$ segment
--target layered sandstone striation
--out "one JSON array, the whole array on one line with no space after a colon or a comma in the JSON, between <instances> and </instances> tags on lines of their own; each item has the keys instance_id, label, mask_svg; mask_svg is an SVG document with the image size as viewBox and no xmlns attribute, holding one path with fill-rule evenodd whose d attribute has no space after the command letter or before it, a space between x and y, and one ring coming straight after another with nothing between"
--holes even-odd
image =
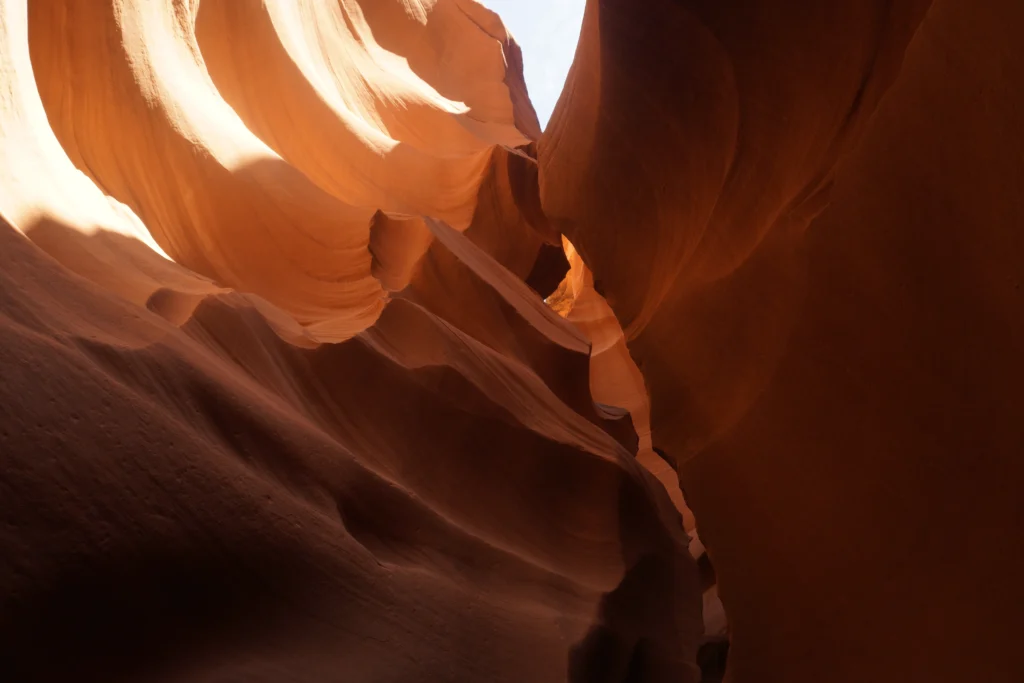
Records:
<instances>
[{"instance_id":1,"label":"layered sandstone striation","mask_svg":"<svg viewBox=\"0 0 1024 683\"><path fill-rule=\"evenodd\" d=\"M732 634L728 676L736 682L1019 680L1023 671L1012 645L1024 630L1019 610L1024 555L1012 540L1020 535L1024 426L1017 397L1024 380L1024 243L1020 238L1024 56L1016 37L1024 6L1011 0L972 4L958 0L814 3L603 0L589 3L572 73L539 147L541 202L549 220L573 242L619 321L649 390L652 442L674 463L715 567Z\"/></svg>"},{"instance_id":2,"label":"layered sandstone striation","mask_svg":"<svg viewBox=\"0 0 1024 683\"><path fill-rule=\"evenodd\" d=\"M589 0L573 69L551 123L542 133L525 88L520 50L495 14L472 0L0 0L0 672L11 681L242 681L665 682L718 680L727 638L731 682L1020 681L1024 670L1012 653L1023 628L1020 550L1024 371L1024 187L1024 53L1016 43L1024 7L1012 0L797 1Z\"/></svg>"},{"instance_id":3,"label":"layered sandstone striation","mask_svg":"<svg viewBox=\"0 0 1024 683\"><path fill-rule=\"evenodd\" d=\"M3 375L0 669L17 680L363 680L538 681L591 680L603 672L696 680L695 647L701 631L699 578L677 510L659 482L635 460L636 436L628 415L591 399L588 338L541 301L568 267L540 211L534 141L541 133L523 85L519 50L494 14L473 2L400 3L125 0L39 3L5 0L0 3L0 116Z\"/></svg>"}]
</instances>

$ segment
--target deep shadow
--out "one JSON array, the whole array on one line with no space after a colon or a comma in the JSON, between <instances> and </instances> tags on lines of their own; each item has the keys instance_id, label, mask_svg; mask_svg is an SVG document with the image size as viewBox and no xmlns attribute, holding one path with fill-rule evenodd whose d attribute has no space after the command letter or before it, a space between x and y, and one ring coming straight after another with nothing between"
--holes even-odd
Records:
<instances>
[{"instance_id":1,"label":"deep shadow","mask_svg":"<svg viewBox=\"0 0 1024 683\"><path fill-rule=\"evenodd\" d=\"M525 282L544 299L551 295L558 287L568 272L570 265L561 246L554 246L547 244L542 244L533 267Z\"/></svg>"},{"instance_id":2,"label":"deep shadow","mask_svg":"<svg viewBox=\"0 0 1024 683\"><path fill-rule=\"evenodd\" d=\"M635 480L625 479L620 489L620 542L627 571L618 586L602 598L595 623L582 641L570 651L569 683L681 683L698 681L696 643L702 630L699 605L701 599L695 562L690 556L680 535L670 532L666 525L676 523L681 534L681 522L663 489L653 489L665 500L655 501Z\"/></svg>"},{"instance_id":3,"label":"deep shadow","mask_svg":"<svg viewBox=\"0 0 1024 683\"><path fill-rule=\"evenodd\" d=\"M704 643L699 649L697 658L701 673L701 683L721 683L724 679L729 649L729 640L716 640Z\"/></svg>"}]
</instances>

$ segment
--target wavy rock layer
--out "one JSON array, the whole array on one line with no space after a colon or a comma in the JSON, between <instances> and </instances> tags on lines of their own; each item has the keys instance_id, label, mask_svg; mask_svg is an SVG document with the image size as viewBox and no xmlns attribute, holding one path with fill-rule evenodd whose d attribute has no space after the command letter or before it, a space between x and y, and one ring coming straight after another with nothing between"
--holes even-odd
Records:
<instances>
[{"instance_id":1,"label":"wavy rock layer","mask_svg":"<svg viewBox=\"0 0 1024 683\"><path fill-rule=\"evenodd\" d=\"M541 203L550 220L573 241L619 320L650 392L653 443L675 462L716 569L731 628L730 680L783 682L1019 680L1024 673L1013 645L1024 629L1019 610L1024 555L1013 540L1020 535L1023 429L1017 396L1024 380L1024 243L1020 240L1024 61L1016 36L1024 6L1010 0L976 4L954 0L815 3L594 0L588 6L573 72L539 148Z\"/></svg>"},{"instance_id":2,"label":"wavy rock layer","mask_svg":"<svg viewBox=\"0 0 1024 683\"><path fill-rule=\"evenodd\" d=\"M0 0L0 649L0 672L11 681L239 681L668 682L718 680L728 645L728 680L743 683L1024 681L1015 646L1024 631L1020 494L1024 432L1018 397L1024 381L1024 202L1024 54L1018 46L1024 6L1013 0L856 0L838 1L589 0L574 68L550 125L542 135L522 78L522 55L496 15L470 0Z\"/></svg>"},{"instance_id":3,"label":"wavy rock layer","mask_svg":"<svg viewBox=\"0 0 1024 683\"><path fill-rule=\"evenodd\" d=\"M495 15L472 2L70 1L0 0L0 319L3 417L0 421L0 671L16 681L324 681L377 680L486 681L697 680L696 646L701 629L698 575L678 513L661 484L635 461L636 435L624 411L595 404L590 393L589 339L541 302L568 267L541 212L532 142L540 133L522 81L519 51Z\"/></svg>"}]
</instances>

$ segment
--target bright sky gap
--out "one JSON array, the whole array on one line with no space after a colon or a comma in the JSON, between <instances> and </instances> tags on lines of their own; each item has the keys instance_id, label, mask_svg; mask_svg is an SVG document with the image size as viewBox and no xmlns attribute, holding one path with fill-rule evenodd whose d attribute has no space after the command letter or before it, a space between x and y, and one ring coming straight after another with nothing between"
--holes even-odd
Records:
<instances>
[{"instance_id":1,"label":"bright sky gap","mask_svg":"<svg viewBox=\"0 0 1024 683\"><path fill-rule=\"evenodd\" d=\"M573 59L581 25L585 0L480 0L484 5L498 13L511 33L522 48L526 83L541 125L545 126L557 101Z\"/></svg>"}]
</instances>

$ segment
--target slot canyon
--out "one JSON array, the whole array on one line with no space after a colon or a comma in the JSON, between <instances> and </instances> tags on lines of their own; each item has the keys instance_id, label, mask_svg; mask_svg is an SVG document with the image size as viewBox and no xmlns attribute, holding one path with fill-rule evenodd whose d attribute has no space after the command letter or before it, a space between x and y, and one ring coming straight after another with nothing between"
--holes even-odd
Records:
<instances>
[{"instance_id":1,"label":"slot canyon","mask_svg":"<svg viewBox=\"0 0 1024 683\"><path fill-rule=\"evenodd\" d=\"M497 13L474 0L0 0L0 680L11 683L1022 683L1024 619L1024 48L1023 0L586 0L575 56L549 122L542 126L528 92L522 49Z\"/></svg>"}]
</instances>

